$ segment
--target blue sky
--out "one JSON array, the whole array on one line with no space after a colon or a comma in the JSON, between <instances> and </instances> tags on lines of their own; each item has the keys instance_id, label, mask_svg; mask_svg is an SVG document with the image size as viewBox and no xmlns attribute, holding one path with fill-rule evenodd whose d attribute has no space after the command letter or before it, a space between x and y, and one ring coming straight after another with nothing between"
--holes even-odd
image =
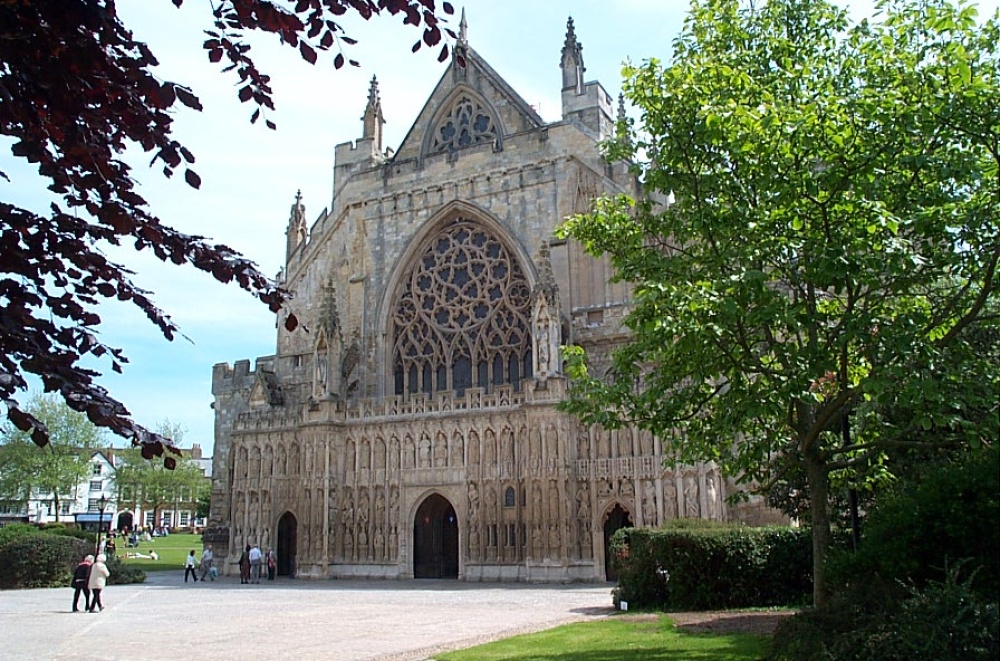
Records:
<instances>
[{"instance_id":1,"label":"blue sky","mask_svg":"<svg viewBox=\"0 0 1000 661\"><path fill-rule=\"evenodd\" d=\"M310 224L330 204L334 145L358 138L371 75L378 77L386 123L384 145L396 148L447 65L436 60L438 49L409 50L421 33L390 16L367 22L350 17L344 25L359 44L345 47L345 54L361 61L361 68L334 69L331 54L310 67L293 49L280 47L269 35L251 35L258 66L272 75L277 110L268 117L279 125L276 133L248 122L253 108L236 100L236 80L208 62L201 45L212 21L207 0L187 0L179 10L169 0L118 0L119 13L138 38L148 43L161 62L156 75L192 87L206 109L200 113L183 109L176 112L175 137L195 153L203 187L195 192L178 177L167 181L142 153L130 155L141 192L165 224L230 245L255 261L265 273L273 275L283 266L285 228L296 191L301 189ZM110 303L101 308L103 339L113 345L124 347L130 360L122 376L111 372L109 363L97 366L105 373L101 383L126 404L138 421L150 427L167 418L187 429L182 446L198 443L210 454L213 446L212 365L271 354L275 347L275 316L238 287L222 285L194 268L164 265L149 254L110 253L136 271L135 283L154 292L154 300L173 317L187 336L168 343L145 318L126 305ZM469 42L547 121L559 120L561 79L558 65L568 17L572 14L583 50L587 80L599 80L614 97L620 90L620 71L623 60L668 59L688 6L683 0L471 0L466 3ZM44 186L0 144L0 168L11 175L12 183L0 181L0 197L44 211ZM873 2L854 2L854 15L869 15ZM994 12L1000 0L979 2L981 14Z\"/></svg>"}]
</instances>

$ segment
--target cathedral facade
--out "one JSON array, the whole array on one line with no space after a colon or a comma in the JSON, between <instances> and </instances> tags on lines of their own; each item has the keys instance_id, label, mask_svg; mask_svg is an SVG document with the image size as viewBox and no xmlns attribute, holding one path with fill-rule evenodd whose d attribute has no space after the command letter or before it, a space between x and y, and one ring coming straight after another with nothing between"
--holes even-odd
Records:
<instances>
[{"instance_id":1,"label":"cathedral facade","mask_svg":"<svg viewBox=\"0 0 1000 661\"><path fill-rule=\"evenodd\" d=\"M382 107L374 78L364 113L362 138L336 147L333 204L309 227L300 198L291 206L283 282L295 295L290 308L307 330L286 331L279 317L276 354L213 368L216 428L211 516L204 540L213 543L220 566L229 569L248 542L276 548L280 573L312 577L443 578L515 581L592 581L613 578L607 551L610 534L626 525L654 526L679 517L757 522L768 514L758 501L738 508L725 503L731 486L711 464L665 469L659 438L637 429L608 430L585 425L556 408L568 392L560 361L560 345L581 344L598 364L626 335L621 323L631 294L625 284L609 284L610 265L586 255L578 244L555 239L554 229L569 215L586 210L599 194L639 193L626 168L607 164L598 144L613 135L615 103L599 82L585 81L582 49L570 19L561 58L562 120L547 123L469 46L464 18L451 62L396 153L382 147Z\"/></svg>"}]
</instances>

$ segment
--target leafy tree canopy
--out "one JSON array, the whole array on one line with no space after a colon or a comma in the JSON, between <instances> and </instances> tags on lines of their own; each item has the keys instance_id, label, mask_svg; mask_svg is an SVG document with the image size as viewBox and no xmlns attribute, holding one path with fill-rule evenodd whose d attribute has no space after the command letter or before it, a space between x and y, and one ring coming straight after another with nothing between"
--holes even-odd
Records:
<instances>
[{"instance_id":1,"label":"leafy tree canopy","mask_svg":"<svg viewBox=\"0 0 1000 661\"><path fill-rule=\"evenodd\" d=\"M1000 14L981 22L974 7L942 0L882 1L877 19L852 23L843 10L823 0L771 0L765 3L695 0L669 66L654 60L625 67L624 95L642 112L639 121L625 120L609 150L612 158L628 161L645 186L646 199L604 198L591 213L570 218L561 229L596 255L608 255L619 279L634 284L634 302L626 321L633 337L596 371L579 348L568 350L573 398L566 408L607 427L632 421L661 435L679 461L715 460L730 473L766 487L793 469L806 479L814 537L815 600L819 606L826 594L822 568L830 536L827 502L831 475L878 466L891 448L924 443L988 443L997 436L1000 366L978 343L997 334L997 270L1000 248ZM850 413L852 435L844 437L841 421Z\"/></svg>"},{"instance_id":2,"label":"leafy tree canopy","mask_svg":"<svg viewBox=\"0 0 1000 661\"><path fill-rule=\"evenodd\" d=\"M201 490L208 482L199 466L189 459L183 458L168 465L149 462L139 446L118 451L119 462L116 468L115 487L119 501L123 506L140 507L156 511L168 505L193 502L201 495ZM183 438L185 430L180 426L164 419L156 428L156 432L179 443Z\"/></svg>"},{"instance_id":3,"label":"leafy tree canopy","mask_svg":"<svg viewBox=\"0 0 1000 661\"><path fill-rule=\"evenodd\" d=\"M157 58L145 44L137 41L119 18L114 0L0 0L0 134L9 138L13 155L37 166L55 200L44 215L0 200L0 360L0 393L9 421L43 447L51 437L43 421L19 404L16 393L27 389L26 375L39 376L45 392L57 392L73 410L84 412L92 423L131 440L149 458L162 455L170 440L133 421L126 407L97 383L98 372L80 364L87 357L110 362L111 370L120 371L127 358L121 349L100 341L100 301L113 298L133 304L171 341L179 329L153 301L151 293L134 285L131 271L106 257L101 246L124 245L151 252L165 262L191 265L225 283L234 282L277 312L290 295L234 250L165 226L137 191L135 174L122 156L130 146L142 149L168 178L181 170L188 186L200 187L194 153L171 136L173 113L181 106L200 111L198 96L183 84L156 77ZM274 108L269 76L256 66L246 34L254 31L274 34L309 63L316 63L319 51L330 51L335 68L346 63L342 47L356 42L340 27L344 15L355 14L366 20L388 13L424 31L412 49L440 44L445 29L434 0L220 0L212 4L204 45L208 59L236 78L238 99L255 106L249 119L276 128L267 113ZM294 315L287 316L286 327L298 325ZM450 3L442 3L443 14L453 13ZM439 59L447 58L447 45L443 45ZM180 9L184 0L171 0Z\"/></svg>"},{"instance_id":4,"label":"leafy tree canopy","mask_svg":"<svg viewBox=\"0 0 1000 661\"><path fill-rule=\"evenodd\" d=\"M60 500L65 496L69 496L89 474L91 456L104 444L104 431L89 422L85 414L71 410L62 400L54 396L34 395L28 403L27 410L45 425L49 432L50 443L40 450L32 441L29 433L18 429L7 420L0 427L0 500L24 505L33 493L50 494L55 502L57 520Z\"/></svg>"}]
</instances>

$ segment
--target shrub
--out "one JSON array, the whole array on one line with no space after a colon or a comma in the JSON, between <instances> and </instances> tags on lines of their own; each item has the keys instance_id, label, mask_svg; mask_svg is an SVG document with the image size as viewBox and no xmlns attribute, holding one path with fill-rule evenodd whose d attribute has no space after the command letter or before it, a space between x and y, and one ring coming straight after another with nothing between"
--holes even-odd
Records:
<instances>
[{"instance_id":1,"label":"shrub","mask_svg":"<svg viewBox=\"0 0 1000 661\"><path fill-rule=\"evenodd\" d=\"M681 526L677 529L626 529L617 533L612 545L615 564L619 571L619 584L614 593L616 603L625 600L638 607L660 607L673 610L776 606L802 603L807 600L811 591L811 539L808 530L789 528L751 528L708 526Z\"/></svg>"},{"instance_id":2,"label":"shrub","mask_svg":"<svg viewBox=\"0 0 1000 661\"><path fill-rule=\"evenodd\" d=\"M971 588L972 576L960 581L958 571L951 571L943 582L932 581L920 588L912 587L901 598L895 595L896 590L886 593L878 589L856 590L839 594L825 609L804 612L781 623L773 636L768 660L775 661L908 661L914 659L934 659L938 661L990 661L1000 657L1000 613L996 600L988 600Z\"/></svg>"},{"instance_id":3,"label":"shrub","mask_svg":"<svg viewBox=\"0 0 1000 661\"><path fill-rule=\"evenodd\" d=\"M117 556L108 557L106 564L110 573L107 583L118 585L124 584L141 583L146 580L146 573L139 567L125 563Z\"/></svg>"},{"instance_id":4,"label":"shrub","mask_svg":"<svg viewBox=\"0 0 1000 661\"><path fill-rule=\"evenodd\" d=\"M42 526L41 529L44 533L72 537L84 540L94 544L96 543L96 533L75 528L69 527L62 523L50 523Z\"/></svg>"},{"instance_id":5,"label":"shrub","mask_svg":"<svg viewBox=\"0 0 1000 661\"><path fill-rule=\"evenodd\" d=\"M994 448L968 453L955 462L935 467L880 497L864 526L861 546L857 554L838 553L831 555L830 582L835 594L825 609L805 612L783 623L774 634L772 659L880 661L894 659L999 659L997 637L997 595L1000 590L1000 532L996 523L1000 516L1000 453Z\"/></svg>"},{"instance_id":6,"label":"shrub","mask_svg":"<svg viewBox=\"0 0 1000 661\"><path fill-rule=\"evenodd\" d=\"M0 548L12 541L30 535L38 534L41 531L33 525L21 523L13 523L0 528Z\"/></svg>"},{"instance_id":7,"label":"shrub","mask_svg":"<svg viewBox=\"0 0 1000 661\"><path fill-rule=\"evenodd\" d=\"M93 552L93 546L85 541L69 537L44 534L35 534L16 539L0 548L0 565L4 570L0 575L0 588L24 588L69 586L73 568L88 554Z\"/></svg>"},{"instance_id":8,"label":"shrub","mask_svg":"<svg viewBox=\"0 0 1000 661\"><path fill-rule=\"evenodd\" d=\"M971 587L987 598L1000 593L1000 487L1000 452L994 448L965 454L960 461L944 465L924 475L920 480L901 484L894 492L880 498L865 524L862 543L858 553L836 558L830 573L831 585L867 584L875 580L910 583L920 587L931 581L940 583L945 580L947 568L961 563L967 575L974 575Z\"/></svg>"}]
</instances>

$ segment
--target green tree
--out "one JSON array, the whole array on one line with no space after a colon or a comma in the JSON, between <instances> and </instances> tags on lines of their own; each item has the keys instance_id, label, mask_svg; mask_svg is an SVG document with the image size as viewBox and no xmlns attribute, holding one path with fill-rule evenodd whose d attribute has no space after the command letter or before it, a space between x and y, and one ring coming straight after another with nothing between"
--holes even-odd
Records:
<instances>
[{"instance_id":1,"label":"green tree","mask_svg":"<svg viewBox=\"0 0 1000 661\"><path fill-rule=\"evenodd\" d=\"M7 421L0 425L0 499L23 507L32 496L46 495L51 497L57 522L62 499L71 497L78 485L88 477L92 453L103 445L104 431L90 423L86 415L72 410L60 399L53 396L36 395L28 402L28 410L46 426L51 442L40 451L31 438L30 433L22 431Z\"/></svg>"},{"instance_id":2,"label":"green tree","mask_svg":"<svg viewBox=\"0 0 1000 661\"><path fill-rule=\"evenodd\" d=\"M211 482L203 479L203 483L199 486L196 498L196 509L195 514L196 518L207 520L210 514L211 502Z\"/></svg>"},{"instance_id":3,"label":"green tree","mask_svg":"<svg viewBox=\"0 0 1000 661\"><path fill-rule=\"evenodd\" d=\"M566 350L573 397L566 408L607 427L630 421L661 435L678 461L710 460L765 490L792 469L804 473L813 533L814 602L821 606L827 593L823 567L831 536L828 503L831 480L863 475L894 449L922 444L987 442L997 434L1000 365L977 352L971 337L997 328L997 316L984 312L997 297L997 266L1000 255L1000 15L979 23L975 8L939 0L883 2L878 19L851 23L844 11L822 0L777 0L750 4L731 0L695 0L668 67L654 60L625 68L624 94L641 112L640 124L623 120L608 155L626 161L644 184L645 200L620 197L598 201L592 213L569 218L560 232L582 242L593 255L608 254L619 279L633 284L633 305L626 320L633 337L613 353L607 374L594 373L579 347ZM849 413L852 433L844 435L842 422Z\"/></svg>"},{"instance_id":4,"label":"green tree","mask_svg":"<svg viewBox=\"0 0 1000 661\"><path fill-rule=\"evenodd\" d=\"M154 521L158 521L162 510L167 507L182 509L195 509L195 503L200 489L206 480L199 466L187 458L179 459L173 467L149 461L140 447L130 447L119 452L120 464L116 470L115 484L119 502L124 506L154 511ZM183 440L184 430L181 425L165 420L157 426L156 432L178 443Z\"/></svg>"}]
</instances>

